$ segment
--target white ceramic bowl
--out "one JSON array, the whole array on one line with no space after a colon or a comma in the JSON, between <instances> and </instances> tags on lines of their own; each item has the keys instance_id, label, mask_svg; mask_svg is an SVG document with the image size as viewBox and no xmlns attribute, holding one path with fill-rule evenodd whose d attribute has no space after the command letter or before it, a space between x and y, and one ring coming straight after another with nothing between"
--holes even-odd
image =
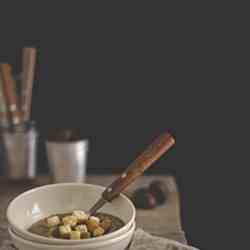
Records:
<instances>
[{"instance_id":1,"label":"white ceramic bowl","mask_svg":"<svg viewBox=\"0 0 250 250\"><path fill-rule=\"evenodd\" d=\"M120 236L103 241L98 242L84 243L84 240L82 240L82 244L74 245L54 245L41 243L37 243L32 241L26 240L17 235L9 228L9 233L14 244L19 250L66 250L64 249L73 250L126 250L132 239L135 229L135 223L133 223L129 230L125 233L120 235Z\"/></svg>"},{"instance_id":2,"label":"white ceramic bowl","mask_svg":"<svg viewBox=\"0 0 250 250\"><path fill-rule=\"evenodd\" d=\"M28 232L27 230L31 225L39 220L56 213L64 213L71 212L74 210L80 209L88 211L93 204L101 197L101 193L104 191L104 187L95 185L76 183L65 183L61 184L55 184L39 187L23 193L13 200L9 205L7 211L7 217L9 224L18 235L27 240L39 243L44 243L58 245L70 245L79 244L80 240L68 240L47 238ZM84 240L85 244L100 241L104 241L115 238L128 231L128 230L135 221L135 208L132 202L125 195L121 195L111 202L104 205L100 212L108 213L118 217L125 222L125 226L114 232L103 236Z\"/></svg>"}]
</instances>

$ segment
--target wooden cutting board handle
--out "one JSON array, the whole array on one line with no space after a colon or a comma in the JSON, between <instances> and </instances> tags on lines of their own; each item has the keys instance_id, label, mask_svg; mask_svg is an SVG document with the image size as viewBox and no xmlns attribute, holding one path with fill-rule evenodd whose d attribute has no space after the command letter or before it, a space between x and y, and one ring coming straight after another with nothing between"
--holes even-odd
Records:
<instances>
[{"instance_id":1,"label":"wooden cutting board handle","mask_svg":"<svg viewBox=\"0 0 250 250\"><path fill-rule=\"evenodd\" d=\"M105 190L101 196L107 201L111 201L120 194L123 190L140 176L157 160L174 145L175 141L173 137L168 133L164 133L155 140L140 156L133 162L129 166L121 176L117 179L109 186Z\"/></svg>"}]
</instances>

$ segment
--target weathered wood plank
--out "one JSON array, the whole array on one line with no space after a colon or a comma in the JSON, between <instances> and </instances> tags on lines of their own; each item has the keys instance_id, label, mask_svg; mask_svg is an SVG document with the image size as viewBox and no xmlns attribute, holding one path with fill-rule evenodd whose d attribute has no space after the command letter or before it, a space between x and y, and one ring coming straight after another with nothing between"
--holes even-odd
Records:
<instances>
[{"instance_id":1,"label":"weathered wood plank","mask_svg":"<svg viewBox=\"0 0 250 250\"><path fill-rule=\"evenodd\" d=\"M128 188L127 195L130 195L134 189L140 187L148 185L152 180L162 180L167 184L169 191L168 201L163 205L151 210L137 210L137 216L136 218L137 226L152 234L173 239L186 244L185 234L182 230L180 216L180 211L179 196L175 181L172 176L143 176ZM50 181L48 177L42 176L44 177L39 177L35 183L29 183L25 182L15 183L7 181L2 178L0 180L0 200L1 204L0 209L0 242L8 238L8 235L6 231L7 223L5 213L9 202L20 193L31 188L49 183ZM116 176L112 175L104 175L100 176L92 175L87 177L86 182L99 185L106 186L110 184L114 180Z\"/></svg>"}]
</instances>

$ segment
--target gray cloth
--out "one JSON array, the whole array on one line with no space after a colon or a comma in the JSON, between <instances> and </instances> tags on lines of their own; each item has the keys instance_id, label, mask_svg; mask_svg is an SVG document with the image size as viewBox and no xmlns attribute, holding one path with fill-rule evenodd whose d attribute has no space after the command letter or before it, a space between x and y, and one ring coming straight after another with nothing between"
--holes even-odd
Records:
<instances>
[{"instance_id":1,"label":"gray cloth","mask_svg":"<svg viewBox=\"0 0 250 250\"><path fill-rule=\"evenodd\" d=\"M4 240L6 241L3 241L0 247L0 250L15 250L18 248L14 248L16 247L12 244L12 242L8 240Z\"/></svg>"},{"instance_id":2,"label":"gray cloth","mask_svg":"<svg viewBox=\"0 0 250 250\"><path fill-rule=\"evenodd\" d=\"M129 249L130 250L179 250L198 250L197 248L191 247L166 238L159 237L150 235L150 234L146 232L141 229L137 229L134 235L134 238Z\"/></svg>"},{"instance_id":3,"label":"gray cloth","mask_svg":"<svg viewBox=\"0 0 250 250\"><path fill-rule=\"evenodd\" d=\"M129 248L129 250L177 250L199 250L196 248L185 245L182 244L172 240L160 237L153 236L146 232L145 232L141 229L137 229L135 233L131 244ZM5 240L2 244L0 248L0 250L16 250L11 241L10 241Z\"/></svg>"}]
</instances>

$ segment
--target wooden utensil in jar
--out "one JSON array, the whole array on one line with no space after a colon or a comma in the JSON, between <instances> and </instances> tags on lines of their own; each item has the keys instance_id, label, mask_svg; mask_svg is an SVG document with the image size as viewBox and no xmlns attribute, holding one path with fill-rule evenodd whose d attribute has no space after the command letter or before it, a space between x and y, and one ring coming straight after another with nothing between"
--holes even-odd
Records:
<instances>
[{"instance_id":1,"label":"wooden utensil in jar","mask_svg":"<svg viewBox=\"0 0 250 250\"><path fill-rule=\"evenodd\" d=\"M3 89L3 80L1 75L1 71L0 74L0 122L1 128L3 128L8 127L9 123L8 118L8 114L6 102Z\"/></svg>"},{"instance_id":2,"label":"wooden utensil in jar","mask_svg":"<svg viewBox=\"0 0 250 250\"><path fill-rule=\"evenodd\" d=\"M11 66L9 64L5 63L1 63L0 66L0 71L2 76L3 86L3 90L5 98L6 98L7 108L9 112L11 117L11 121L13 125L17 125L20 123L21 119L20 111L19 111L18 107L18 103L17 99L15 82L12 76L11 70L12 70Z\"/></svg>"},{"instance_id":3,"label":"wooden utensil in jar","mask_svg":"<svg viewBox=\"0 0 250 250\"><path fill-rule=\"evenodd\" d=\"M34 79L34 75L36 59L36 48L23 48L23 52L22 69L23 73L22 74L22 78L21 99L21 105L23 121L28 121L30 118L31 109L32 93Z\"/></svg>"},{"instance_id":4,"label":"wooden utensil in jar","mask_svg":"<svg viewBox=\"0 0 250 250\"><path fill-rule=\"evenodd\" d=\"M130 164L128 168L124 171L125 172L109 186L105 190L102 194L102 196L90 210L90 214L93 214L99 209L107 202L111 201L118 196L122 191L139 177L156 161L174 145L175 141L173 137L168 133L164 133L155 140L142 154L137 157L135 161Z\"/></svg>"}]
</instances>

